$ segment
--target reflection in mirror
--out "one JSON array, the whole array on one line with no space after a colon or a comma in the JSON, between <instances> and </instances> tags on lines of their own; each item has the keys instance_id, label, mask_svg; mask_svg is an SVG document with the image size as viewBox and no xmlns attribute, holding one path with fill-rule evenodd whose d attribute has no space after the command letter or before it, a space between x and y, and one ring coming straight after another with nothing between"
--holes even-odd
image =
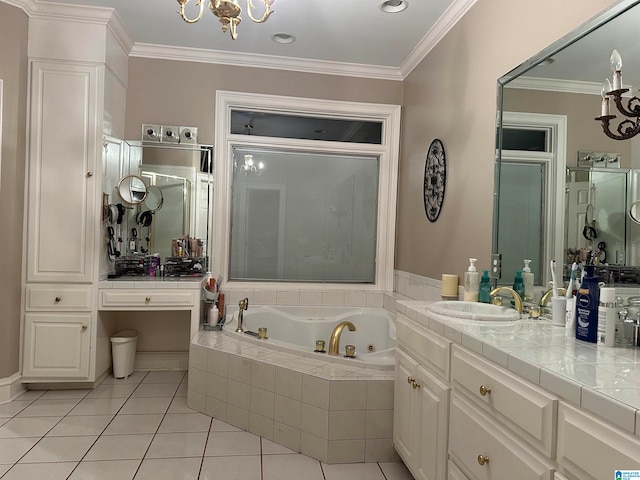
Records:
<instances>
[{"instance_id":1,"label":"reflection in mirror","mask_svg":"<svg viewBox=\"0 0 640 480\"><path fill-rule=\"evenodd\" d=\"M606 136L599 121L594 120L601 114L601 91L604 78L610 76L609 61L612 50L616 49L629 61L625 63L625 79L640 83L640 45L634 41L640 19L640 1L625 0L617 3L609 10L499 79L499 101L495 187L493 252L503 254L503 273L499 284L511 284L516 269L521 269L523 259L535 256L529 247L537 248L541 259L535 272L537 285L546 285L550 279L549 264L551 260L566 263L576 256L584 258L587 252L602 267L598 273L603 281L630 282L633 276L622 278L608 274L615 270L634 270L640 267L640 257L634 253L640 249L639 226L630 221L625 213L633 201L640 198L640 188L637 181L640 164L640 149L634 141L615 141ZM577 169L583 151L619 153L621 168L601 173L597 168ZM531 228L526 233L527 241L510 239L514 225L535 225L539 223L541 229ZM530 138L515 148L509 131L514 126ZM540 128L548 137L542 141L527 133ZM543 165L542 155L547 152L547 171L540 171L532 165ZM558 119L557 128L552 123L538 122L539 118ZM596 238L586 229L588 239L582 234L589 225L598 233ZM545 146L542 150L535 145L536 141ZM517 175L512 172L522 165ZM593 209L586 210L591 201Z\"/></svg>"},{"instance_id":2,"label":"reflection in mirror","mask_svg":"<svg viewBox=\"0 0 640 480\"><path fill-rule=\"evenodd\" d=\"M164 199L162 191L157 185L152 185L147 188L148 193L144 203L146 207L150 212L154 213L158 211L163 206Z\"/></svg>"},{"instance_id":3,"label":"reflection in mirror","mask_svg":"<svg viewBox=\"0 0 640 480\"><path fill-rule=\"evenodd\" d=\"M138 205L142 203L147 196L147 188L142 178L135 175L127 175L121 179L117 187L117 191L123 202L129 205Z\"/></svg>"}]
</instances>

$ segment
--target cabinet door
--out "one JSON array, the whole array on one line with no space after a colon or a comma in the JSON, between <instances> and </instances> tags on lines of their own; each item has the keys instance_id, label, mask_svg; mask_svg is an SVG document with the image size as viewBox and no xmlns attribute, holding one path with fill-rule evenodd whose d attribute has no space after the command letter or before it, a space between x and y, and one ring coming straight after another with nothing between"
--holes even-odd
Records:
<instances>
[{"instance_id":1,"label":"cabinet door","mask_svg":"<svg viewBox=\"0 0 640 480\"><path fill-rule=\"evenodd\" d=\"M101 66L50 61L33 61L31 65L29 164L28 170L27 251L27 282L60 282L91 283L93 279L95 225L97 215L95 185L99 173L94 176L99 152L97 133L101 118L99 79Z\"/></svg>"},{"instance_id":2,"label":"cabinet door","mask_svg":"<svg viewBox=\"0 0 640 480\"><path fill-rule=\"evenodd\" d=\"M447 479L450 480L469 480L467 476L466 477L459 468L452 461L448 461L448 474Z\"/></svg>"},{"instance_id":3,"label":"cabinet door","mask_svg":"<svg viewBox=\"0 0 640 480\"><path fill-rule=\"evenodd\" d=\"M417 363L399 349L396 349L396 373L394 393L394 415L393 438L394 447L406 464L412 469L413 457L412 437L414 428L413 426L416 421L414 417L415 401L413 401L415 393L410 380L414 378L414 373L417 367Z\"/></svg>"},{"instance_id":4,"label":"cabinet door","mask_svg":"<svg viewBox=\"0 0 640 480\"><path fill-rule=\"evenodd\" d=\"M89 377L90 332L91 314L55 313L34 313L25 315L23 377L71 378L76 379Z\"/></svg>"}]
</instances>

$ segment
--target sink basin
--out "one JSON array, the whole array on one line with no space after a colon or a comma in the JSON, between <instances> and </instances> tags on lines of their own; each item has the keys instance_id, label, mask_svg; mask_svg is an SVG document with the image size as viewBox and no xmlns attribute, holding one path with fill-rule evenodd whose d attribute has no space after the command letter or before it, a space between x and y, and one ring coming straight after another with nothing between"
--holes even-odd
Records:
<instances>
[{"instance_id":1,"label":"sink basin","mask_svg":"<svg viewBox=\"0 0 640 480\"><path fill-rule=\"evenodd\" d=\"M503 322L510 322L520 320L520 314L517 310L507 307L475 302L457 301L440 301L427 306L427 309L435 313L446 316L464 320Z\"/></svg>"}]
</instances>

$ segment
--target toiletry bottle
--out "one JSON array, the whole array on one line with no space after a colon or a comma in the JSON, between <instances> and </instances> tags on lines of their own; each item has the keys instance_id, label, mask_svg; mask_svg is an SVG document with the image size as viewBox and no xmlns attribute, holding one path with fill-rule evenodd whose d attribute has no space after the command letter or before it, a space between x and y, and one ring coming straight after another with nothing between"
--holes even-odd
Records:
<instances>
[{"instance_id":1,"label":"toiletry bottle","mask_svg":"<svg viewBox=\"0 0 640 480\"><path fill-rule=\"evenodd\" d=\"M480 275L477 271L475 263L478 260L474 258L469 258L470 264L467 271L464 277L464 301L478 302L479 293Z\"/></svg>"},{"instance_id":2,"label":"toiletry bottle","mask_svg":"<svg viewBox=\"0 0 640 480\"><path fill-rule=\"evenodd\" d=\"M480 282L479 288L478 301L484 303L491 303L490 293L491 291L491 283L488 270L484 270L483 275Z\"/></svg>"},{"instance_id":3,"label":"toiletry bottle","mask_svg":"<svg viewBox=\"0 0 640 480\"><path fill-rule=\"evenodd\" d=\"M523 272L521 271L517 271L514 280L513 287L513 289L523 300L525 296L525 287L523 279ZM516 303L512 301L512 305Z\"/></svg>"},{"instance_id":4,"label":"toiletry bottle","mask_svg":"<svg viewBox=\"0 0 640 480\"><path fill-rule=\"evenodd\" d=\"M576 299L576 339L596 343L597 339L598 321L598 313L600 292L599 281L594 272L595 267L592 265L586 265L586 275L578 291Z\"/></svg>"},{"instance_id":5,"label":"toiletry bottle","mask_svg":"<svg viewBox=\"0 0 640 480\"><path fill-rule=\"evenodd\" d=\"M523 300L528 302L532 302L534 297L534 275L531 271L530 265L531 261L530 259L524 259L524 266L522 272L522 276L524 284L524 295Z\"/></svg>"},{"instance_id":6,"label":"toiletry bottle","mask_svg":"<svg viewBox=\"0 0 640 480\"><path fill-rule=\"evenodd\" d=\"M617 310L615 305L615 288L607 287L600 288L600 297L598 315L597 340L597 344L607 347L613 347L615 343L616 323Z\"/></svg>"}]
</instances>

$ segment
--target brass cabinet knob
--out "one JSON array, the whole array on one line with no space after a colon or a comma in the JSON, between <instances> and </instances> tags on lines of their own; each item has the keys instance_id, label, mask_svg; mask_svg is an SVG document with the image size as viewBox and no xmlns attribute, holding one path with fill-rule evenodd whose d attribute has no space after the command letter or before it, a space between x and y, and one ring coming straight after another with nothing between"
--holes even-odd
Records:
<instances>
[{"instance_id":1,"label":"brass cabinet knob","mask_svg":"<svg viewBox=\"0 0 640 480\"><path fill-rule=\"evenodd\" d=\"M87 177L91 177L93 176L93 172L89 171L88 173L87 171Z\"/></svg>"},{"instance_id":2,"label":"brass cabinet knob","mask_svg":"<svg viewBox=\"0 0 640 480\"><path fill-rule=\"evenodd\" d=\"M415 383L415 379L412 383L412 388L415 389L419 388L420 386L420 384L416 382Z\"/></svg>"},{"instance_id":3,"label":"brass cabinet knob","mask_svg":"<svg viewBox=\"0 0 640 480\"><path fill-rule=\"evenodd\" d=\"M149 303L151 301L151 297L146 297L145 299L145 303Z\"/></svg>"},{"instance_id":4,"label":"brass cabinet knob","mask_svg":"<svg viewBox=\"0 0 640 480\"><path fill-rule=\"evenodd\" d=\"M490 457L479 454L481 455L478 455L477 460L480 465L484 465L489 463L489 458Z\"/></svg>"},{"instance_id":5,"label":"brass cabinet knob","mask_svg":"<svg viewBox=\"0 0 640 480\"><path fill-rule=\"evenodd\" d=\"M81 328L83 331L86 331L88 327L86 324L83 324Z\"/></svg>"},{"instance_id":6,"label":"brass cabinet knob","mask_svg":"<svg viewBox=\"0 0 640 480\"><path fill-rule=\"evenodd\" d=\"M61 297L57 296L58 297L55 297L54 301L55 303L59 303L61 301Z\"/></svg>"},{"instance_id":7,"label":"brass cabinet knob","mask_svg":"<svg viewBox=\"0 0 640 480\"><path fill-rule=\"evenodd\" d=\"M480 394L483 396L485 396L491 393L491 388L483 385L481 385L479 389Z\"/></svg>"},{"instance_id":8,"label":"brass cabinet knob","mask_svg":"<svg viewBox=\"0 0 640 480\"><path fill-rule=\"evenodd\" d=\"M408 384L412 384L415 380L410 376L406 378L408 379L407 380Z\"/></svg>"}]
</instances>

